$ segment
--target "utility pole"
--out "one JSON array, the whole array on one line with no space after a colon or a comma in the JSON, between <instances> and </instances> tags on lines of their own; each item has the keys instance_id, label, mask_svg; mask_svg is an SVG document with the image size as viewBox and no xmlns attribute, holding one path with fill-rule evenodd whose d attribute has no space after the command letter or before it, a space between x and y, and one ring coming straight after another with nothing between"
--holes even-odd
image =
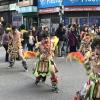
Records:
<instances>
[{"instance_id":1,"label":"utility pole","mask_svg":"<svg viewBox=\"0 0 100 100\"><path fill-rule=\"evenodd\" d=\"M62 16L63 18L64 13L64 9L63 0L62 1L62 3L59 9L59 11L60 23L64 22L63 21Z\"/></svg>"}]
</instances>

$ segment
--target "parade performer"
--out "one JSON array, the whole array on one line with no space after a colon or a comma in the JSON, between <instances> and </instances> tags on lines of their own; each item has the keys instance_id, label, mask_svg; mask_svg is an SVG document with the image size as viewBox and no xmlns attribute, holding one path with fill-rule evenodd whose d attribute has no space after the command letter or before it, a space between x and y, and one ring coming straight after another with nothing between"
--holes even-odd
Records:
<instances>
[{"instance_id":1,"label":"parade performer","mask_svg":"<svg viewBox=\"0 0 100 100\"><path fill-rule=\"evenodd\" d=\"M87 57L85 59L84 63L85 67L88 72L89 77L89 81L86 83L84 87L81 91L77 92L77 99L75 100L100 100L100 36L95 38L94 37L92 44L91 43L92 50L91 54Z\"/></svg>"},{"instance_id":2,"label":"parade performer","mask_svg":"<svg viewBox=\"0 0 100 100\"><path fill-rule=\"evenodd\" d=\"M10 40L9 38L8 48L8 52L10 56L10 60L9 58L10 62L9 60L10 64L10 65L7 67L12 68L12 66L13 66L15 61L19 54L20 58L21 56L23 66L25 70L26 71L27 71L27 67L26 60L24 59L22 47L21 43L20 32L15 28L17 27L12 27L11 33L9 35Z\"/></svg>"},{"instance_id":3,"label":"parade performer","mask_svg":"<svg viewBox=\"0 0 100 100\"><path fill-rule=\"evenodd\" d=\"M88 33L87 33L82 40L81 43L79 50L84 56L88 51L91 51L91 47L92 39L92 35Z\"/></svg>"},{"instance_id":4,"label":"parade performer","mask_svg":"<svg viewBox=\"0 0 100 100\"><path fill-rule=\"evenodd\" d=\"M93 38L94 37L90 34L88 33L86 34L85 34L83 39L81 40L81 44L79 50L76 52L74 52L68 53L67 57L67 61L71 61L74 60L78 61L83 64L84 60L86 56L90 55L91 51L91 45Z\"/></svg>"},{"instance_id":5,"label":"parade performer","mask_svg":"<svg viewBox=\"0 0 100 100\"><path fill-rule=\"evenodd\" d=\"M41 79L43 83L44 82L45 82L47 76L50 75L51 75L52 90L53 91L58 92L58 85L57 87L58 83L58 80L56 75L56 71L57 73L58 71L54 62L53 59L55 47L57 44L58 40L57 38L53 36L53 37L48 36L48 34L43 34L42 36L42 40L39 45L39 51L40 53L38 57L39 57L39 60L38 60L35 68L33 74L35 75L36 79L36 80L35 84L37 85L40 81Z\"/></svg>"}]
</instances>

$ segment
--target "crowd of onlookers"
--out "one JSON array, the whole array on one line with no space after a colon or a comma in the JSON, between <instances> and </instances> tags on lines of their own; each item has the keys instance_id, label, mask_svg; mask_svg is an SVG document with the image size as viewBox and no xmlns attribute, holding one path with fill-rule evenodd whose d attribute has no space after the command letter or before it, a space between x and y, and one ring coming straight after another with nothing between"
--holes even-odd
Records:
<instances>
[{"instance_id":1,"label":"crowd of onlookers","mask_svg":"<svg viewBox=\"0 0 100 100\"><path fill-rule=\"evenodd\" d=\"M84 36L84 34L88 33L96 35L96 34L100 35L100 27L94 26L89 26L85 25L81 27L77 26L79 25L72 24L74 25L68 25L66 28L61 22L55 32L50 32L48 26L40 27L37 28L33 26L31 29L27 30L26 30L24 25L20 25L22 26L18 29L16 29L20 32L20 36L23 49L26 50L31 51L35 50L35 45L36 43L41 41L42 39L42 35L44 34L48 34L57 36L59 38L59 42L56 48L55 53L56 55L60 57L67 54L69 52L74 52L78 50L81 42L81 40ZM0 40L2 40L2 44L4 47L6 51L6 56L5 61L8 61L9 54L7 53L9 38L9 33L10 29L12 26L8 24L4 30L3 32L2 27L2 26L0 23ZM1 37L2 35L2 39Z\"/></svg>"}]
</instances>

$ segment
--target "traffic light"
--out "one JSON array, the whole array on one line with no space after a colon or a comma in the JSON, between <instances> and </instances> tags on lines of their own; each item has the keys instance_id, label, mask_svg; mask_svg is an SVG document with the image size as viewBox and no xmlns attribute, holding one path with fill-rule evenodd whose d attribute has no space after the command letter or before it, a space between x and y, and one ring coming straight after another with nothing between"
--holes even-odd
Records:
<instances>
[{"instance_id":1,"label":"traffic light","mask_svg":"<svg viewBox=\"0 0 100 100\"><path fill-rule=\"evenodd\" d=\"M59 11L59 15L64 15L64 6L62 6L64 5L60 6Z\"/></svg>"}]
</instances>

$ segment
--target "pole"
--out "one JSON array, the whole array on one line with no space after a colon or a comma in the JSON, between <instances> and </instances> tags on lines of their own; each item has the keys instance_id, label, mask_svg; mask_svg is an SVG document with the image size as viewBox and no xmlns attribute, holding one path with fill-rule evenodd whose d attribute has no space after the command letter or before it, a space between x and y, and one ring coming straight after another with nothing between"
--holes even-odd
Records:
<instances>
[{"instance_id":1,"label":"pole","mask_svg":"<svg viewBox=\"0 0 100 100\"><path fill-rule=\"evenodd\" d=\"M52 27L51 16L51 12L50 14L50 34L51 32Z\"/></svg>"},{"instance_id":2,"label":"pole","mask_svg":"<svg viewBox=\"0 0 100 100\"><path fill-rule=\"evenodd\" d=\"M60 23L62 23L62 13L60 16Z\"/></svg>"},{"instance_id":3,"label":"pole","mask_svg":"<svg viewBox=\"0 0 100 100\"><path fill-rule=\"evenodd\" d=\"M62 0L61 5L59 11L60 23L64 22L63 21L63 17L62 19L64 12L63 0Z\"/></svg>"},{"instance_id":4,"label":"pole","mask_svg":"<svg viewBox=\"0 0 100 100\"><path fill-rule=\"evenodd\" d=\"M39 14L37 15L38 17L38 26L39 28L40 24Z\"/></svg>"},{"instance_id":5,"label":"pole","mask_svg":"<svg viewBox=\"0 0 100 100\"><path fill-rule=\"evenodd\" d=\"M89 24L89 19L90 15L88 11L88 26L90 23Z\"/></svg>"}]
</instances>

